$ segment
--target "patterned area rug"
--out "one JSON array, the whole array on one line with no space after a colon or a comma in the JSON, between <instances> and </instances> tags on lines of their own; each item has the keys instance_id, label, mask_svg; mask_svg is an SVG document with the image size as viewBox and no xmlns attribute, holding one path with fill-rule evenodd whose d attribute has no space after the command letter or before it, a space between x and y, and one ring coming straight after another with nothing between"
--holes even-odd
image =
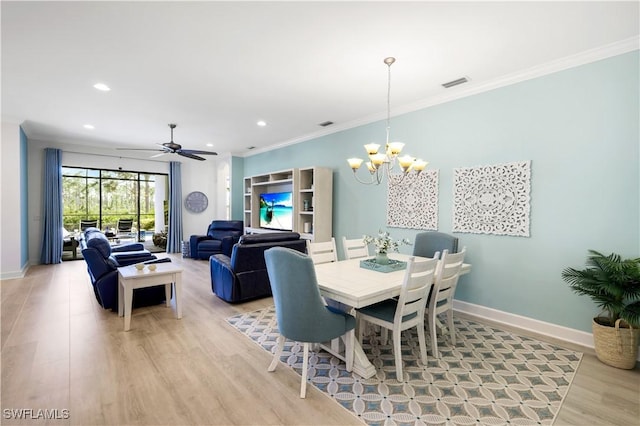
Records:
<instances>
[{"instance_id":1,"label":"patterned area rug","mask_svg":"<svg viewBox=\"0 0 640 426\"><path fill-rule=\"evenodd\" d=\"M403 370L408 381L397 382L391 341L383 345L378 336L367 336L363 342L363 349L376 368L376 376L366 380L354 373L348 373L340 360L323 351L310 353L308 381L370 425L552 425L582 358L581 353L564 349L530 338L519 336L468 320L455 318L456 346L452 348L448 339L439 336L440 359L434 359L428 346L428 363L426 367L420 363L418 341L415 330L402 333ZM274 306L258 311L237 315L227 319L229 323L269 352L274 353L278 332ZM302 365L302 345L287 340L281 361L300 373Z\"/></svg>"}]
</instances>

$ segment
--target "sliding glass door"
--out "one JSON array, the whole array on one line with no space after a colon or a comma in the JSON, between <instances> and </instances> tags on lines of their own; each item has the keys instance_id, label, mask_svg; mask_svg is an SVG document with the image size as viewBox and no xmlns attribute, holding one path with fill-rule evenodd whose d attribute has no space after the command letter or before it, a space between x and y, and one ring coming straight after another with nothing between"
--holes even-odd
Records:
<instances>
[{"instance_id":1,"label":"sliding glass door","mask_svg":"<svg viewBox=\"0 0 640 426\"><path fill-rule=\"evenodd\" d=\"M133 225L127 235L131 238L141 241L151 237L154 232L164 231L166 227L165 213L167 180L167 175L161 175L136 172L63 167L63 225L68 232L77 232L81 229L80 224L81 220L97 220L97 226L109 236L115 237L119 235L118 225L120 220L133 220Z\"/></svg>"}]
</instances>

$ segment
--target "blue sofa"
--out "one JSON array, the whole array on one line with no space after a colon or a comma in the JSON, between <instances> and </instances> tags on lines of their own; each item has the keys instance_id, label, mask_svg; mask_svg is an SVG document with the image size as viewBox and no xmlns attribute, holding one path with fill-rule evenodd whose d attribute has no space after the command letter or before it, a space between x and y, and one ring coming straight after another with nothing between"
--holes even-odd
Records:
<instances>
[{"instance_id":1,"label":"blue sofa","mask_svg":"<svg viewBox=\"0 0 640 426\"><path fill-rule=\"evenodd\" d=\"M89 274L96 298L101 306L106 309L118 311L118 267L158 259L144 248L143 244L137 243L124 244L112 247L104 234L98 228L87 228L80 243L83 257L87 264ZM133 306L137 307L163 303L166 299L164 285L134 290L133 301Z\"/></svg>"},{"instance_id":2,"label":"blue sofa","mask_svg":"<svg viewBox=\"0 0 640 426\"><path fill-rule=\"evenodd\" d=\"M210 267L212 291L220 298L228 302L235 303L265 297L272 296L264 255L264 251L272 247L279 246L291 248L306 254L306 240L300 238L300 234L293 232L280 232L278 233L269 233L245 235L241 236L238 242L234 245L230 256L223 254L217 254L210 257Z\"/></svg>"},{"instance_id":3,"label":"blue sofa","mask_svg":"<svg viewBox=\"0 0 640 426\"><path fill-rule=\"evenodd\" d=\"M209 259L211 255L218 254L224 254L230 257L233 246L244 233L244 225L243 221L225 220L213 220L209 226L206 235L192 235L190 238L190 257L203 260Z\"/></svg>"}]
</instances>

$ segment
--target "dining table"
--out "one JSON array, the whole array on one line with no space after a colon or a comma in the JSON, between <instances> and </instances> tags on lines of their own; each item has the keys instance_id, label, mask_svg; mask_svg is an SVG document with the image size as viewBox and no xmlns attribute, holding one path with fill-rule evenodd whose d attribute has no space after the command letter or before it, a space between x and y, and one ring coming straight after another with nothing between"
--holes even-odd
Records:
<instances>
[{"instance_id":1,"label":"dining table","mask_svg":"<svg viewBox=\"0 0 640 426\"><path fill-rule=\"evenodd\" d=\"M354 314L356 309L371 305L400 295L406 268L392 270L388 272L362 267L361 263L364 259L352 259L315 265L316 276L321 294L330 306L337 306L349 313ZM375 373L375 367L368 359L360 343L356 341L353 347L354 353L354 360L353 371L364 378L372 377ZM345 347L344 342L335 340L329 345L323 345L324 349L341 359L345 359L344 353ZM390 253L389 257L392 261L407 262L412 255L397 253ZM471 271L471 264L464 263L461 268L460 275L466 274ZM416 260L425 259L415 255Z\"/></svg>"}]
</instances>

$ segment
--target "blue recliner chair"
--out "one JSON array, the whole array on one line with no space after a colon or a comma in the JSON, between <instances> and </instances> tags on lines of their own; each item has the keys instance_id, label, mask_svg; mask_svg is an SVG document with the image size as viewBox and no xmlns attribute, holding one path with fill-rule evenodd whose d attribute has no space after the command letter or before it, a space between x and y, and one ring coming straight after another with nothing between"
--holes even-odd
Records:
<instances>
[{"instance_id":1,"label":"blue recliner chair","mask_svg":"<svg viewBox=\"0 0 640 426\"><path fill-rule=\"evenodd\" d=\"M154 256L139 243L124 244L112 248L106 236L98 228L88 228L81 243L83 257L86 262L96 298L101 306L106 309L118 311L118 267L158 259ZM139 307L162 303L166 300L164 285L133 290L133 307Z\"/></svg>"},{"instance_id":2,"label":"blue recliner chair","mask_svg":"<svg viewBox=\"0 0 640 426\"><path fill-rule=\"evenodd\" d=\"M225 301L232 303L242 302L263 297L268 297L272 295L264 255L265 251L275 246L287 247L305 253L306 249L306 240L300 238L300 234L293 232L276 232L268 233L243 235L238 242L234 245L230 256L222 254L217 254L210 257L211 284L213 293Z\"/></svg>"},{"instance_id":3,"label":"blue recliner chair","mask_svg":"<svg viewBox=\"0 0 640 426\"><path fill-rule=\"evenodd\" d=\"M204 260L209 259L211 255L218 254L224 254L230 257L233 246L244 233L244 225L243 221L225 220L213 220L209 226L206 235L192 235L190 238L190 256L195 259L199 259Z\"/></svg>"},{"instance_id":4,"label":"blue recliner chair","mask_svg":"<svg viewBox=\"0 0 640 426\"><path fill-rule=\"evenodd\" d=\"M307 377L309 344L326 342L344 336L346 365L347 371L352 371L355 336L354 331L356 323L354 317L325 305L319 290L313 262L309 256L292 249L281 247L274 247L265 251L264 255L273 294L279 333L276 350L268 371L274 371L280 359L286 338L303 343L303 361L300 397L305 399Z\"/></svg>"}]
</instances>

